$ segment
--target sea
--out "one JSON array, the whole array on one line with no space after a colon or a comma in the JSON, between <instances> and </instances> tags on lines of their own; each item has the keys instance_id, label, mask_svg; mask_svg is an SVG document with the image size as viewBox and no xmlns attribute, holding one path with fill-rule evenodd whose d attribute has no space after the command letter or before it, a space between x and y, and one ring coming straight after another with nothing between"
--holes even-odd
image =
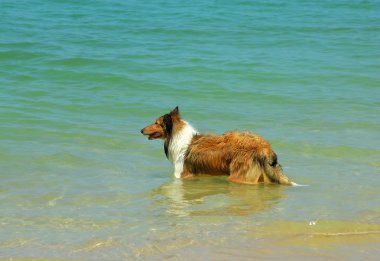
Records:
<instances>
[{"instance_id":1,"label":"sea","mask_svg":"<svg viewBox=\"0 0 380 261\"><path fill-rule=\"evenodd\" d=\"M380 237L380 4L378 0L296 1L264 0L252 1L196 0L192 1L150 0L64 0L0 0L0 260L315 260L378 260ZM206 177L181 180L174 177L172 164L166 159L161 139L150 141L139 131L178 105L181 116L202 133L219 135L227 131L253 131L269 141L288 177L294 182L308 186L248 185L230 183L223 177Z\"/></svg>"}]
</instances>

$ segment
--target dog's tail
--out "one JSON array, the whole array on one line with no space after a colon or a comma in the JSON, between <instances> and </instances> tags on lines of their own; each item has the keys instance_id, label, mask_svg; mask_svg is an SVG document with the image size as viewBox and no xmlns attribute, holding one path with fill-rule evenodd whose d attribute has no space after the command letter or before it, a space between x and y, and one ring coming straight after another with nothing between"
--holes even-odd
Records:
<instances>
[{"instance_id":1,"label":"dog's tail","mask_svg":"<svg viewBox=\"0 0 380 261\"><path fill-rule=\"evenodd\" d=\"M309 186L307 185L301 185L291 181L289 179L283 172L281 165L278 163L277 158L277 154L272 151L266 155L266 159L264 165L264 169L267 176L270 179L274 182L284 185L295 186Z\"/></svg>"},{"instance_id":2,"label":"dog's tail","mask_svg":"<svg viewBox=\"0 0 380 261\"><path fill-rule=\"evenodd\" d=\"M276 162L277 163L271 164L266 164L265 169L266 175L273 181L280 184L293 186L292 185L297 184L295 183L290 181L288 177L283 173L281 165Z\"/></svg>"},{"instance_id":3,"label":"dog's tail","mask_svg":"<svg viewBox=\"0 0 380 261\"><path fill-rule=\"evenodd\" d=\"M280 184L293 186L298 187L302 187L307 186L309 185L304 185L300 184L290 181L288 177L283 173L282 168L280 164L276 163L274 166L268 165L266 166L265 171L268 177L272 180Z\"/></svg>"},{"instance_id":4,"label":"dog's tail","mask_svg":"<svg viewBox=\"0 0 380 261\"><path fill-rule=\"evenodd\" d=\"M270 166L270 165L265 168L266 173L269 178L274 181L280 184L293 186L297 187L301 187L308 186L310 185L304 185L300 184L290 181L288 177L283 173L282 168L280 164L276 163L276 165L274 166Z\"/></svg>"}]
</instances>

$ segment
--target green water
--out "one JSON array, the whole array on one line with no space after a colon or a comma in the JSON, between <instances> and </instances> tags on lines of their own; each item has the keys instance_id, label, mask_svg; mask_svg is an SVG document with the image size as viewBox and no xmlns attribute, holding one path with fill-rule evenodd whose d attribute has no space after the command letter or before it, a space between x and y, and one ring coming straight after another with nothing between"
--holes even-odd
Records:
<instances>
[{"instance_id":1,"label":"green water","mask_svg":"<svg viewBox=\"0 0 380 261\"><path fill-rule=\"evenodd\" d=\"M47 258L93 260L134 260L147 259L200 260L305 259L377 259L380 234L380 48L380 2L374 1L233 1L3 1L0 7L0 258ZM287 175L294 181L309 187L253 186L230 184L223 178L208 178L185 181L175 180L160 141L148 141L138 131L178 104L183 117L201 132L219 134L231 130L248 130L257 132L272 144Z\"/></svg>"}]
</instances>

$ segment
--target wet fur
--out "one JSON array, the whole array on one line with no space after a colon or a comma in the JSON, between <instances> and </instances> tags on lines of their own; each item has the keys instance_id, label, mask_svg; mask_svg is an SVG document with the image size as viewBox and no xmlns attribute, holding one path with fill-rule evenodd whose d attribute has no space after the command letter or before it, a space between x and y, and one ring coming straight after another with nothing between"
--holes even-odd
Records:
<instances>
[{"instance_id":1,"label":"wet fur","mask_svg":"<svg viewBox=\"0 0 380 261\"><path fill-rule=\"evenodd\" d=\"M268 142L255 133L249 132L227 132L220 136L206 135L200 134L187 123L180 118L177 106L173 111L160 117L152 124L141 130L144 135L149 135L150 139L160 138L164 140L164 148L167 158L173 163L175 170L175 177L182 178L201 175L227 175L229 181L233 182L249 184L268 183L276 183L288 185L293 185L283 173L281 167L277 161L277 155L271 148Z\"/></svg>"}]
</instances>

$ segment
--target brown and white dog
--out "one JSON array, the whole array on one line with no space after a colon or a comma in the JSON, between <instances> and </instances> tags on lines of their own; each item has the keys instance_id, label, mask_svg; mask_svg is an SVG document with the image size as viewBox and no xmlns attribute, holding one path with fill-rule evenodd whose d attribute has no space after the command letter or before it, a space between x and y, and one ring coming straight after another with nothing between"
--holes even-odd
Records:
<instances>
[{"instance_id":1,"label":"brown and white dog","mask_svg":"<svg viewBox=\"0 0 380 261\"><path fill-rule=\"evenodd\" d=\"M289 185L296 185L296 183L290 181L283 173L281 167L277 161L277 156L266 141L255 133L247 132L227 132L220 136L204 135L200 134L188 123L180 118L178 105L174 110L156 119L154 123L142 129L141 133L148 136L149 140L158 139L164 139L164 148L166 156L174 164L174 175L178 178L183 178L200 175L226 175L231 182L250 184L267 183L275 183Z\"/></svg>"}]
</instances>

